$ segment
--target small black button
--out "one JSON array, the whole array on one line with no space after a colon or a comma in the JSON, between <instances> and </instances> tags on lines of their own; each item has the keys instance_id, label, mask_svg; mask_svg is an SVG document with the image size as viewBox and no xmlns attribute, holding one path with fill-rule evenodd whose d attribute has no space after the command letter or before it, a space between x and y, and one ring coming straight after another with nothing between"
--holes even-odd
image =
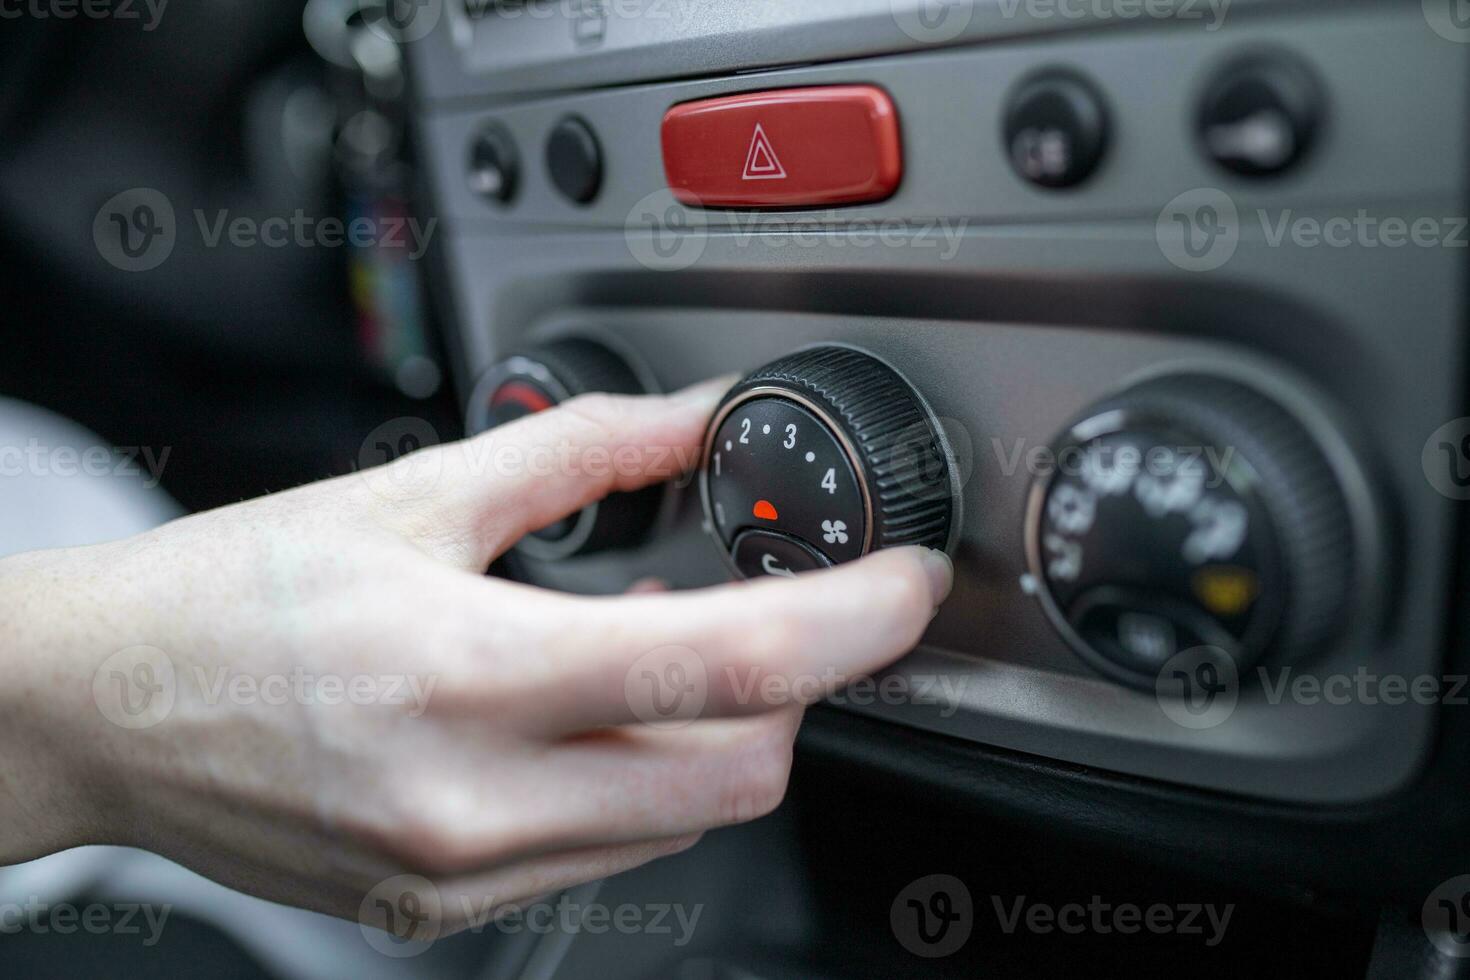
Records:
<instances>
[{"instance_id":1,"label":"small black button","mask_svg":"<svg viewBox=\"0 0 1470 980\"><path fill-rule=\"evenodd\" d=\"M602 179L602 158L598 141L589 126L578 117L567 117L557 124L549 137L546 150L546 160L552 181L567 198L579 204L589 204L597 195Z\"/></svg>"},{"instance_id":2,"label":"small black button","mask_svg":"<svg viewBox=\"0 0 1470 980\"><path fill-rule=\"evenodd\" d=\"M468 175L468 183L472 191L486 198L503 204L509 202L515 195L519 179L519 158L512 137L504 127L491 123L480 131L471 146Z\"/></svg>"},{"instance_id":3,"label":"small black button","mask_svg":"<svg viewBox=\"0 0 1470 980\"><path fill-rule=\"evenodd\" d=\"M1236 659L1237 642L1231 635L1207 615L1183 605L1131 590L1104 587L1094 589L1080 597L1068 613L1084 641L1118 667L1136 676L1144 683L1152 682L1167 662L1180 653L1199 647L1212 647Z\"/></svg>"},{"instance_id":4,"label":"small black button","mask_svg":"<svg viewBox=\"0 0 1470 980\"><path fill-rule=\"evenodd\" d=\"M1045 74L1026 83L1012 96L1004 124L1004 138L1013 168L1024 179L1043 188L1064 188L1078 184L1094 172L1104 155L1108 137L1107 113L1101 98L1090 84L1072 74L1058 71Z\"/></svg>"},{"instance_id":5,"label":"small black button","mask_svg":"<svg viewBox=\"0 0 1470 980\"><path fill-rule=\"evenodd\" d=\"M1220 166L1245 176L1268 176L1286 171L1308 152L1320 127L1323 101L1317 80L1307 68L1284 54L1256 55L1226 67L1209 87L1200 108L1197 126L1199 139L1205 153Z\"/></svg>"},{"instance_id":6,"label":"small black button","mask_svg":"<svg viewBox=\"0 0 1470 980\"><path fill-rule=\"evenodd\" d=\"M732 551L733 561L743 576L751 579L771 575L790 577L799 573L831 566L832 562L812 547L794 537L761 530L747 530L736 538Z\"/></svg>"}]
</instances>

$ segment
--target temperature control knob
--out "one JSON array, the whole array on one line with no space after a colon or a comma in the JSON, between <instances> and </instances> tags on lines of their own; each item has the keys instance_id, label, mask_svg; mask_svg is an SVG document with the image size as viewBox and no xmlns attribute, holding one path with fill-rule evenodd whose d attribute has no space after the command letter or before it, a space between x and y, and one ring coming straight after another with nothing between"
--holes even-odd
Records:
<instances>
[{"instance_id":1,"label":"temperature control knob","mask_svg":"<svg viewBox=\"0 0 1470 980\"><path fill-rule=\"evenodd\" d=\"M1030 567L1044 608L1076 651L1106 675L1126 683L1153 688L1162 667L1178 654L1195 649L1241 672L1264 657L1286 662L1307 656L1329 644L1344 624L1354 578L1354 535L1349 505L1326 456L1304 426L1276 402L1234 381L1203 375L1176 375L1148 381L1088 410L1053 446L1054 467L1033 488L1028 523Z\"/></svg>"},{"instance_id":2,"label":"temperature control knob","mask_svg":"<svg viewBox=\"0 0 1470 980\"><path fill-rule=\"evenodd\" d=\"M892 367L869 355L846 347L828 346L802 350L756 371L735 386L717 409L707 433L701 487L708 526L740 576L790 575L855 559L877 548L910 545L949 548L957 532L959 491L943 430L920 396Z\"/></svg>"},{"instance_id":3,"label":"temperature control knob","mask_svg":"<svg viewBox=\"0 0 1470 980\"><path fill-rule=\"evenodd\" d=\"M478 380L468 408L468 430L475 434L553 407L575 396L588 393L645 394L646 387L626 361L601 344L585 339L568 339L539 346L495 364ZM550 560L632 545L645 535L657 518L664 490L659 486L630 493L616 494L521 540L516 550L531 558Z\"/></svg>"}]
</instances>

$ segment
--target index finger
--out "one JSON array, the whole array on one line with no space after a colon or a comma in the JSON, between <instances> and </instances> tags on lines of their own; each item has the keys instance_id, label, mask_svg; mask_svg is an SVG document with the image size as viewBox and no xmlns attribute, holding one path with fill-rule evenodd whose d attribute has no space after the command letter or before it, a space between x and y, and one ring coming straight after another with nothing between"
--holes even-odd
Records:
<instances>
[{"instance_id":1,"label":"index finger","mask_svg":"<svg viewBox=\"0 0 1470 980\"><path fill-rule=\"evenodd\" d=\"M787 579L732 584L693 592L630 596L613 599L570 599L551 644L558 653L541 661L549 675L538 679L537 716L549 730L572 732L639 721L673 727L697 717L739 716L776 710L795 703L811 703L905 655L915 647L953 584L953 565L943 552L912 546L881 551L852 563Z\"/></svg>"},{"instance_id":2,"label":"index finger","mask_svg":"<svg viewBox=\"0 0 1470 980\"><path fill-rule=\"evenodd\" d=\"M453 562L478 572L528 533L539 530L615 492L630 491L678 477L698 464L704 431L713 410L734 378L717 378L669 395L628 396L587 394L463 441L422 450L421 465L437 476L429 493L392 503L389 520L410 539L450 557Z\"/></svg>"}]
</instances>

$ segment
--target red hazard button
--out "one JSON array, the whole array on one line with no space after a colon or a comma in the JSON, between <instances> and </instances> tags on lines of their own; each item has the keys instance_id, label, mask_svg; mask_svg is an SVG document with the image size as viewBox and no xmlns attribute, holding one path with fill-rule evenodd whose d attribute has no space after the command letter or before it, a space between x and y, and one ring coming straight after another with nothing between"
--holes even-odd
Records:
<instances>
[{"instance_id":1,"label":"red hazard button","mask_svg":"<svg viewBox=\"0 0 1470 980\"><path fill-rule=\"evenodd\" d=\"M885 199L896 191L902 175L902 154L897 112L889 95L874 86L854 85L766 91L680 104L667 111L662 124L662 144L667 181L674 196L687 205L709 207L795 207L862 203Z\"/></svg>"}]
</instances>

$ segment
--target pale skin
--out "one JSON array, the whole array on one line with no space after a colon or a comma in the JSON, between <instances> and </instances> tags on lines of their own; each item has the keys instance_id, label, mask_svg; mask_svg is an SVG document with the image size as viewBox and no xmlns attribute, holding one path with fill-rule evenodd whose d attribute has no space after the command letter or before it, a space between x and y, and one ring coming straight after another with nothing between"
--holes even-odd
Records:
<instances>
[{"instance_id":1,"label":"pale skin","mask_svg":"<svg viewBox=\"0 0 1470 980\"><path fill-rule=\"evenodd\" d=\"M674 593L645 585L617 598L574 597L483 576L485 567L521 537L615 491L670 479L675 460L695 461L706 421L729 382L720 380L667 397L588 396L465 442L421 451L430 482L399 498L359 473L182 519L135 538L92 547L19 555L0 564L0 865L85 843L121 843L155 851L228 885L270 899L354 919L373 886L403 872L427 876L442 895L445 932L464 925L459 911L519 903L689 848L704 831L760 817L775 808L786 791L795 735L812 688L802 678L869 675L913 648L949 591L953 569L943 554L916 548L887 550L846 566L800 577ZM165 652L179 677L176 703L163 721L139 730L114 725L98 707L92 682L109 655L141 643ZM404 676L433 684L424 704L207 697L194 678L219 676ZM624 685L641 658L669 646L692 651L707 669L707 694L696 717L677 727L644 725ZM476 466L493 447L562 446L576 460L591 451L619 454L622 466L516 474Z\"/></svg>"}]
</instances>

